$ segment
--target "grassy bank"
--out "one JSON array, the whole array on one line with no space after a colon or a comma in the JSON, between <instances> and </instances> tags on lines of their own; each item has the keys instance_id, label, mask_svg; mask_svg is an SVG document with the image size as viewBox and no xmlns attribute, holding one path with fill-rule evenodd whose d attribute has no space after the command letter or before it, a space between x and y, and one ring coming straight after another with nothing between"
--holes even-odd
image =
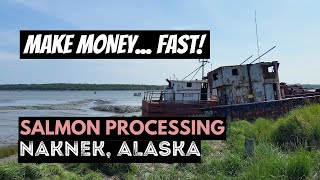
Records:
<instances>
[{"instance_id":1,"label":"grassy bank","mask_svg":"<svg viewBox=\"0 0 320 180\"><path fill-rule=\"evenodd\" d=\"M320 179L320 105L313 105L296 109L287 115L276 120L264 119L258 119L252 123L242 120L231 122L228 123L227 141L206 141L202 142L202 164L42 164L38 165L32 164L25 164L9 163L0 165L0 179L21 179L26 178L33 179L37 178L44 179L101 179L105 177L111 177L123 179L221 179ZM244 144L245 138L253 138L255 141L255 149L253 157L247 158L244 155Z\"/></svg>"},{"instance_id":2,"label":"grassy bank","mask_svg":"<svg viewBox=\"0 0 320 180\"><path fill-rule=\"evenodd\" d=\"M11 156L9 155L17 154L18 150L17 145L13 145L11 146L5 147L1 147L0 150L0 159L6 157Z\"/></svg>"}]
</instances>

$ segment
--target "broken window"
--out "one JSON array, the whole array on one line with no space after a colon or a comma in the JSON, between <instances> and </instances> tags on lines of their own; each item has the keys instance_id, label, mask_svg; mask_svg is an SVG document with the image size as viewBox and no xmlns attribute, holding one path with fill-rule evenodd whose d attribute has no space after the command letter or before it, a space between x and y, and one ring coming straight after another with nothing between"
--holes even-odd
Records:
<instances>
[{"instance_id":1,"label":"broken window","mask_svg":"<svg viewBox=\"0 0 320 180\"><path fill-rule=\"evenodd\" d=\"M237 76L238 74L238 69L232 69L232 74L233 76Z\"/></svg>"},{"instance_id":2,"label":"broken window","mask_svg":"<svg viewBox=\"0 0 320 180\"><path fill-rule=\"evenodd\" d=\"M264 78L267 79L272 79L276 78L275 75L274 65L268 66L269 65L265 65L261 67L263 72Z\"/></svg>"},{"instance_id":3,"label":"broken window","mask_svg":"<svg viewBox=\"0 0 320 180\"><path fill-rule=\"evenodd\" d=\"M213 75L213 79L216 80L218 79L218 74L216 73L214 74Z\"/></svg>"},{"instance_id":4,"label":"broken window","mask_svg":"<svg viewBox=\"0 0 320 180\"><path fill-rule=\"evenodd\" d=\"M187 87L192 87L192 83L187 83Z\"/></svg>"},{"instance_id":5,"label":"broken window","mask_svg":"<svg viewBox=\"0 0 320 180\"><path fill-rule=\"evenodd\" d=\"M268 71L269 73L273 73L274 71L274 66L270 66L269 68L268 66Z\"/></svg>"}]
</instances>

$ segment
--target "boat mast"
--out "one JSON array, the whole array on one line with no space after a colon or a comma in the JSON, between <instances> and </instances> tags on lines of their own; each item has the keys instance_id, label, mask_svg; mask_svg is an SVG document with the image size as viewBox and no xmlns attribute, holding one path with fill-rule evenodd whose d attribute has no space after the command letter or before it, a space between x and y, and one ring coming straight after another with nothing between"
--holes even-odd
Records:
<instances>
[{"instance_id":1,"label":"boat mast","mask_svg":"<svg viewBox=\"0 0 320 180\"><path fill-rule=\"evenodd\" d=\"M204 59L200 60L199 58L199 62L203 63L201 64L202 70L202 80L205 80L204 71L204 67L209 61Z\"/></svg>"},{"instance_id":2,"label":"boat mast","mask_svg":"<svg viewBox=\"0 0 320 180\"><path fill-rule=\"evenodd\" d=\"M256 32L256 36L257 50L258 55L259 59L259 64L260 62L260 50L259 43L258 28L256 14L256 10L255 12L255 26L256 30L255 28Z\"/></svg>"},{"instance_id":3,"label":"boat mast","mask_svg":"<svg viewBox=\"0 0 320 180\"><path fill-rule=\"evenodd\" d=\"M202 67L202 80L205 80L204 71L204 67L208 62L209 64L209 60L202 59L201 61L199 58L199 63L202 63L198 68L193 71L192 72L182 79L183 80L184 80L192 74L195 73L191 80L195 77Z\"/></svg>"}]
</instances>

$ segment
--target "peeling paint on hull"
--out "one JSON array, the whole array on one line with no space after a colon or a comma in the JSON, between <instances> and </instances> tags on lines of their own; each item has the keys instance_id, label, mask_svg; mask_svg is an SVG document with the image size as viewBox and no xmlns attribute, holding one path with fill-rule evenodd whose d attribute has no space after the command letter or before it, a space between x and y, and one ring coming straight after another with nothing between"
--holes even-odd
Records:
<instances>
[{"instance_id":1,"label":"peeling paint on hull","mask_svg":"<svg viewBox=\"0 0 320 180\"><path fill-rule=\"evenodd\" d=\"M292 98L288 99L279 100L264 102L251 103L235 105L229 105L212 107L204 108L204 114L208 116L221 116L226 117L232 120L240 119L253 120L259 117L272 118L276 118L288 113L290 111L295 108L311 104L320 103L320 95L315 95L317 96L312 96Z\"/></svg>"}]
</instances>

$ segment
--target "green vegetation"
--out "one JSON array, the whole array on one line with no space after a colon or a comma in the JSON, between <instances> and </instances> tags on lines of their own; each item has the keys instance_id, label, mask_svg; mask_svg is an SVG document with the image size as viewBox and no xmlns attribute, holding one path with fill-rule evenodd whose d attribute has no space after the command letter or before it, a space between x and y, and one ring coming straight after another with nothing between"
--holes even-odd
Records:
<instances>
[{"instance_id":1,"label":"green vegetation","mask_svg":"<svg viewBox=\"0 0 320 180\"><path fill-rule=\"evenodd\" d=\"M163 90L165 86L157 85L146 85L140 84L142 85L132 84L79 84L59 83L54 83L50 84L6 84L0 85L0 90L91 90L95 91L104 90Z\"/></svg>"},{"instance_id":2,"label":"green vegetation","mask_svg":"<svg viewBox=\"0 0 320 180\"><path fill-rule=\"evenodd\" d=\"M0 158L8 157L9 156L15 154L17 154L18 150L16 145L11 145L13 146L4 147L0 148Z\"/></svg>"},{"instance_id":3,"label":"green vegetation","mask_svg":"<svg viewBox=\"0 0 320 180\"><path fill-rule=\"evenodd\" d=\"M287 115L276 120L260 118L252 123L243 120L228 122L227 141L203 141L201 146L202 152L202 163L196 164L87 164L25 164L9 163L0 165L0 179L33 179L37 178L44 179L101 179L107 177L126 179L200 179L269 179L320 179L320 105L311 105L306 107L295 109ZM253 157L246 158L244 154L244 144L245 138L253 138L255 141L255 153Z\"/></svg>"},{"instance_id":4,"label":"green vegetation","mask_svg":"<svg viewBox=\"0 0 320 180\"><path fill-rule=\"evenodd\" d=\"M129 172L132 165L124 164L63 164L19 164L16 162L11 162L1 165L0 166L0 179L13 179L17 180L28 179L58 179L77 180L81 179L88 180L94 179L98 180L108 176L116 176L123 179L124 177L123 175Z\"/></svg>"}]
</instances>

